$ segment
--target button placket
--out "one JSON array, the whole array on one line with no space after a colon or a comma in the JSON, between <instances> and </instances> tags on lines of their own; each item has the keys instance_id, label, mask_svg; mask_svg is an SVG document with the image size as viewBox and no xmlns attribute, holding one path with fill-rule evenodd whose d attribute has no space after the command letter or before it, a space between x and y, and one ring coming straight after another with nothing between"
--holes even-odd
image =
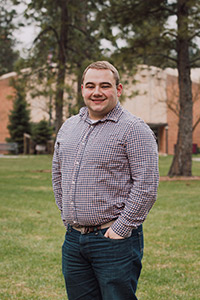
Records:
<instances>
[{"instance_id":1,"label":"button placket","mask_svg":"<svg viewBox=\"0 0 200 300\"><path fill-rule=\"evenodd\" d=\"M90 126L89 125L88 130L85 134L81 142L80 141L80 146L77 152L76 158L75 159L73 172L72 177L72 182L70 192L70 196L69 194L70 199L70 203L73 207L74 217L75 223L78 222L77 217L75 202L75 195L76 185L76 181L78 177L79 170L81 163L87 143L90 134L94 128L94 126Z\"/></svg>"}]
</instances>

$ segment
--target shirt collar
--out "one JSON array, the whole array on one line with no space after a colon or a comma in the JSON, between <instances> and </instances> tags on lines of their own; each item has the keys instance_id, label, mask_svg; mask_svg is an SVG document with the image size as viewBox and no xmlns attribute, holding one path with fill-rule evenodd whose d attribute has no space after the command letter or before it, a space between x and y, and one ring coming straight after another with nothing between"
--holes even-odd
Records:
<instances>
[{"instance_id":1,"label":"shirt collar","mask_svg":"<svg viewBox=\"0 0 200 300\"><path fill-rule=\"evenodd\" d=\"M121 107L119 100L117 104L103 119L102 119L96 122L105 122L103 121L110 120L116 122L120 119L119 118L123 112L123 110L122 105ZM88 108L86 107L82 107L80 110L79 115L83 120L88 122L90 123Z\"/></svg>"}]
</instances>

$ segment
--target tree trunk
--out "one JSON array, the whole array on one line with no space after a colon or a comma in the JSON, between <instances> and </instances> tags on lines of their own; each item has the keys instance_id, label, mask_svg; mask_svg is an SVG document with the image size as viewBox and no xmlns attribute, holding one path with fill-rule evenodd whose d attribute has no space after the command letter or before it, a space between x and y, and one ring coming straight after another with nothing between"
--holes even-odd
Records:
<instances>
[{"instance_id":1,"label":"tree trunk","mask_svg":"<svg viewBox=\"0 0 200 300\"><path fill-rule=\"evenodd\" d=\"M60 6L61 12L61 20L59 40L58 61L58 70L56 88L55 110L56 110L55 129L56 135L62 124L63 120L63 109L64 87L65 83L66 63L66 52L67 46L68 24L68 1L66 0L60 0L58 5Z\"/></svg>"},{"instance_id":2,"label":"tree trunk","mask_svg":"<svg viewBox=\"0 0 200 300\"><path fill-rule=\"evenodd\" d=\"M178 32L177 44L178 56L178 63L179 85L179 99L180 103L179 122L179 126L177 142L175 149L175 153L172 164L169 171L168 176L192 176L192 130L193 112L192 91L192 87L190 75L189 47L188 30L188 13L187 0L178 0L177 2Z\"/></svg>"},{"instance_id":3,"label":"tree trunk","mask_svg":"<svg viewBox=\"0 0 200 300\"><path fill-rule=\"evenodd\" d=\"M77 105L78 111L83 105L84 107L84 101L82 97L81 87L82 81L82 75L83 71L82 69L83 59L84 58L80 57L77 63L77 68L78 72L77 77ZM88 24L87 15L88 7L87 9L88 3L88 1L86 0L82 0L81 2L81 6L80 23L80 28L83 32L87 33L87 28ZM90 55L87 50L86 50L84 54L85 57L89 57Z\"/></svg>"},{"instance_id":4,"label":"tree trunk","mask_svg":"<svg viewBox=\"0 0 200 300\"><path fill-rule=\"evenodd\" d=\"M77 76L77 108L79 109L84 106L84 103L81 90L82 78L82 73L79 72ZM80 68L81 70L81 65Z\"/></svg>"}]
</instances>

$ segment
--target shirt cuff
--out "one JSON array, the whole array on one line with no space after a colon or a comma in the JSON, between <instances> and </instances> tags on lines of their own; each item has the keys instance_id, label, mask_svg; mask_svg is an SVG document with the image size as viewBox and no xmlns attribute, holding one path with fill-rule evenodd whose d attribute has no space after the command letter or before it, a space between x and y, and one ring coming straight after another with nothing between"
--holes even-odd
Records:
<instances>
[{"instance_id":1,"label":"shirt cuff","mask_svg":"<svg viewBox=\"0 0 200 300\"><path fill-rule=\"evenodd\" d=\"M111 227L114 232L119 235L125 238L130 236L132 231L132 229L136 229L138 227L133 227L127 226L122 223L121 223L119 219L117 219L112 225Z\"/></svg>"}]
</instances>

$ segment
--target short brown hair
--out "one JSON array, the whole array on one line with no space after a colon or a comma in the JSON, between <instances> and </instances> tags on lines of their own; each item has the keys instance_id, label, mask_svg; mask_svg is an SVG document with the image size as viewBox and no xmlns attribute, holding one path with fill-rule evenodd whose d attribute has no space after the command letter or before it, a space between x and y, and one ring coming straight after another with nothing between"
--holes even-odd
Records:
<instances>
[{"instance_id":1,"label":"short brown hair","mask_svg":"<svg viewBox=\"0 0 200 300\"><path fill-rule=\"evenodd\" d=\"M83 83L85 76L86 72L90 69L106 69L111 70L113 74L116 81L116 85L118 86L120 79L119 74L117 70L112 64L107 61L98 61L91 63L84 71L82 77L82 83Z\"/></svg>"}]
</instances>

